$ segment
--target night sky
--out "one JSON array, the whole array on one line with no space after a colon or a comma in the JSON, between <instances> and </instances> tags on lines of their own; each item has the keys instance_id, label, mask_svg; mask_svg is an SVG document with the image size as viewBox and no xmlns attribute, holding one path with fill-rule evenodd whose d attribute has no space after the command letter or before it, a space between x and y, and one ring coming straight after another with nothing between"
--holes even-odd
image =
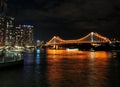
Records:
<instances>
[{"instance_id":1,"label":"night sky","mask_svg":"<svg viewBox=\"0 0 120 87\"><path fill-rule=\"evenodd\" d=\"M120 0L8 0L8 11L7 15L8 15L12 16L16 18L16 24L31 24L35 26L34 31L35 40L39 39L42 40L47 41L55 35L59 36L64 39L77 39L84 36L85 35L92 31L97 32L107 37L112 38L116 38L120 40Z\"/></svg>"}]
</instances>

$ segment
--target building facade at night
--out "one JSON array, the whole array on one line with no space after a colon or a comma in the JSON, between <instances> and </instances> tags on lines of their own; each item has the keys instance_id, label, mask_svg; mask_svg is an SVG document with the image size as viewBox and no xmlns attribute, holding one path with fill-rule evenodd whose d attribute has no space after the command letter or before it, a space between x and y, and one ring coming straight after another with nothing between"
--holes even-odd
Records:
<instances>
[{"instance_id":1,"label":"building facade at night","mask_svg":"<svg viewBox=\"0 0 120 87\"><path fill-rule=\"evenodd\" d=\"M10 46L14 45L15 42L14 31L15 28L13 27L15 26L14 23L14 18L9 16L6 16L7 8L7 0L1 0L0 3L0 46Z\"/></svg>"},{"instance_id":2,"label":"building facade at night","mask_svg":"<svg viewBox=\"0 0 120 87\"><path fill-rule=\"evenodd\" d=\"M5 16L3 17L2 15L0 18L0 46L4 46L3 45L7 46L10 45L8 46L14 45L14 41L15 43L14 39L15 41L14 34L14 18L13 17Z\"/></svg>"},{"instance_id":3,"label":"building facade at night","mask_svg":"<svg viewBox=\"0 0 120 87\"><path fill-rule=\"evenodd\" d=\"M0 17L0 46L23 46L27 47L28 46L32 46L34 45L33 30L34 27L31 25L20 25L17 27L15 27L14 23L15 19L13 17L3 16L5 17L1 16Z\"/></svg>"},{"instance_id":4,"label":"building facade at night","mask_svg":"<svg viewBox=\"0 0 120 87\"><path fill-rule=\"evenodd\" d=\"M31 25L20 25L16 27L15 24L15 18L11 17L6 15L7 9L7 0L0 0L0 47L7 46L5 47L9 46L7 47L14 46L20 46L29 47L34 46L33 32L33 28L35 28Z\"/></svg>"},{"instance_id":5,"label":"building facade at night","mask_svg":"<svg viewBox=\"0 0 120 87\"><path fill-rule=\"evenodd\" d=\"M0 17L0 46L3 46L4 44L4 38L5 34L4 36L5 31L3 21L4 23L4 18Z\"/></svg>"},{"instance_id":6,"label":"building facade at night","mask_svg":"<svg viewBox=\"0 0 120 87\"><path fill-rule=\"evenodd\" d=\"M15 34L15 45L28 47L31 46L35 45L34 44L33 33L33 28L35 28L31 25L18 25L20 26L16 27Z\"/></svg>"}]
</instances>

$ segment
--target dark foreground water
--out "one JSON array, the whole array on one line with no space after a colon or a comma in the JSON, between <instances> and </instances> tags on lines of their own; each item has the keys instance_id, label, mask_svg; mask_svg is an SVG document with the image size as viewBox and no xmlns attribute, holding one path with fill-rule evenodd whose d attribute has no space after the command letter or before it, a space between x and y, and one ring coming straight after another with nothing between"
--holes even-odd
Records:
<instances>
[{"instance_id":1,"label":"dark foreground water","mask_svg":"<svg viewBox=\"0 0 120 87\"><path fill-rule=\"evenodd\" d=\"M0 70L0 87L120 87L120 53L112 52L112 53L102 51L104 52L87 52L80 55L48 55L42 54L26 53L24 57L24 65L20 67L1 69Z\"/></svg>"}]
</instances>

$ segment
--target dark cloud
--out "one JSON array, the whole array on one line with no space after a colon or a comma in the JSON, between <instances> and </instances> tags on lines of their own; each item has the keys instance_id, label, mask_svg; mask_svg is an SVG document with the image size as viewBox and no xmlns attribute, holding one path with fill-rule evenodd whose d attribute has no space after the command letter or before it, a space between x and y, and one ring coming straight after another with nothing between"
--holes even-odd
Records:
<instances>
[{"instance_id":1,"label":"dark cloud","mask_svg":"<svg viewBox=\"0 0 120 87\"><path fill-rule=\"evenodd\" d=\"M35 38L39 39L37 38L48 40L48 38L53 36L54 35L59 35L64 38L76 38L88 33L91 31L96 31L104 34L109 37L116 36L111 33L118 33L120 32L119 28L120 28L119 24L120 18L120 2L119 0L113 1L115 0L18 0L8 0L8 15L15 16L17 21L17 23L26 23L35 25Z\"/></svg>"}]
</instances>

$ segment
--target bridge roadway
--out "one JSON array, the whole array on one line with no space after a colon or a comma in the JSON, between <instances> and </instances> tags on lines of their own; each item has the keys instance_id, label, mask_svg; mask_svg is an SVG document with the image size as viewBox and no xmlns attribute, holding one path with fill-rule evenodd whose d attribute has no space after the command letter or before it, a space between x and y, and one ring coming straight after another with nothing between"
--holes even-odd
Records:
<instances>
[{"instance_id":1,"label":"bridge roadway","mask_svg":"<svg viewBox=\"0 0 120 87\"><path fill-rule=\"evenodd\" d=\"M83 42L79 41L80 42L74 41L76 42L61 42L51 43L47 43L46 46L53 45L58 45L71 44L87 44L85 43L94 44L102 44L107 43L109 42L101 41L96 41L92 42L88 41L81 41Z\"/></svg>"}]
</instances>

